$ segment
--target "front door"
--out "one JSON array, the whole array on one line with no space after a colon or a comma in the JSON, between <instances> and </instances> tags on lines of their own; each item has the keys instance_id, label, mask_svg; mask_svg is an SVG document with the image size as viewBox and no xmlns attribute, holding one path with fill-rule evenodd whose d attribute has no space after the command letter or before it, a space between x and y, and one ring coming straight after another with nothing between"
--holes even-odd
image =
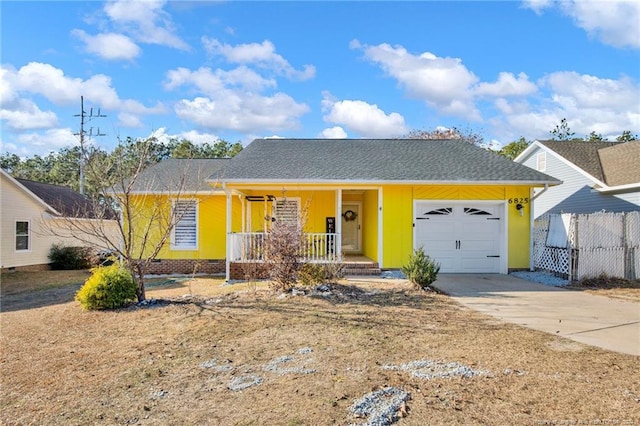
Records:
<instances>
[{"instance_id":1,"label":"front door","mask_svg":"<svg viewBox=\"0 0 640 426\"><path fill-rule=\"evenodd\" d=\"M350 202L342 204L342 249L345 254L359 254L362 252L361 247L361 204L357 203Z\"/></svg>"}]
</instances>

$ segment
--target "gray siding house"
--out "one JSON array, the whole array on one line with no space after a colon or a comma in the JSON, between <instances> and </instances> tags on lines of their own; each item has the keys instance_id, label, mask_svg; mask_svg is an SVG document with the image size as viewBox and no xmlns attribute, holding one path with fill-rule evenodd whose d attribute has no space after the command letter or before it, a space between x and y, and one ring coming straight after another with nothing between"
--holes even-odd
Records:
<instances>
[{"instance_id":1,"label":"gray siding house","mask_svg":"<svg viewBox=\"0 0 640 426\"><path fill-rule=\"evenodd\" d=\"M545 213L590 213L602 211L613 212L640 211L640 140L622 143L574 141L535 141L513 161L555 177L564 183L560 185L537 190L534 206L534 217L538 217Z\"/></svg>"}]
</instances>

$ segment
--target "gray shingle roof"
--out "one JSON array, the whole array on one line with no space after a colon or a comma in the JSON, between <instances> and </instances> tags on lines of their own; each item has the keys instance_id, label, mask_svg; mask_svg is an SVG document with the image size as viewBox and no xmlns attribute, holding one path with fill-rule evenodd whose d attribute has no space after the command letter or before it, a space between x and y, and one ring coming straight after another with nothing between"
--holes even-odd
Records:
<instances>
[{"instance_id":1,"label":"gray shingle roof","mask_svg":"<svg viewBox=\"0 0 640 426\"><path fill-rule=\"evenodd\" d=\"M640 140L636 140L600 149L598 152L604 175L605 182L610 186L624 185L629 184L640 183Z\"/></svg>"},{"instance_id":2,"label":"gray shingle roof","mask_svg":"<svg viewBox=\"0 0 640 426\"><path fill-rule=\"evenodd\" d=\"M148 167L138 176L134 185L134 190L142 192L171 192L179 190L183 192L210 191L211 187L205 180L211 176L216 175L229 161L229 159L180 159L170 158Z\"/></svg>"},{"instance_id":3,"label":"gray shingle roof","mask_svg":"<svg viewBox=\"0 0 640 426\"><path fill-rule=\"evenodd\" d=\"M554 151L567 160L599 180L603 182L605 181L603 170L599 159L598 150L614 146L617 143L607 142L568 141L557 141L550 140L546 141L537 141Z\"/></svg>"},{"instance_id":4,"label":"gray shingle roof","mask_svg":"<svg viewBox=\"0 0 640 426\"><path fill-rule=\"evenodd\" d=\"M211 177L227 182L286 181L315 182L422 182L428 183L447 182L485 182L490 183L511 182L556 184L561 182L554 178L507 159L494 153L462 141L449 140L385 139L256 139L231 161L219 174Z\"/></svg>"},{"instance_id":5,"label":"gray shingle roof","mask_svg":"<svg viewBox=\"0 0 640 426\"><path fill-rule=\"evenodd\" d=\"M89 218L102 217L103 212L94 212L94 207L92 201L87 197L67 187L17 178L16 180L48 205L65 217L76 217Z\"/></svg>"}]
</instances>

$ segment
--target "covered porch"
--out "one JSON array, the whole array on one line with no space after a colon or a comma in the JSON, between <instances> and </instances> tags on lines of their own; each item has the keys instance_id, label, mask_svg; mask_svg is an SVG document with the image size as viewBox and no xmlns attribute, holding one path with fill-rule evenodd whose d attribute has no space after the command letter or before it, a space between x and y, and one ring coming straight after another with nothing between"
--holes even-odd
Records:
<instances>
[{"instance_id":1,"label":"covered porch","mask_svg":"<svg viewBox=\"0 0 640 426\"><path fill-rule=\"evenodd\" d=\"M303 262L317 263L342 262L349 270L379 273L382 254L382 187L331 188L298 186L294 188L260 188L252 187L225 189L227 198L227 217L226 272L227 280L238 279L232 271L238 271L237 267L231 268L232 264L245 263L263 263L265 241L272 224L277 221L299 221L303 228L304 233L300 251Z\"/></svg>"}]
</instances>

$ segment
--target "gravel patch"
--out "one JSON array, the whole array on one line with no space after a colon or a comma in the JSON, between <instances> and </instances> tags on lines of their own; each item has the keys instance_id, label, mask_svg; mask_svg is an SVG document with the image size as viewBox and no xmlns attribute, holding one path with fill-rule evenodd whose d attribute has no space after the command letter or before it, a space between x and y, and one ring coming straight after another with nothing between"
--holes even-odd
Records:
<instances>
[{"instance_id":1,"label":"gravel patch","mask_svg":"<svg viewBox=\"0 0 640 426\"><path fill-rule=\"evenodd\" d=\"M366 423L361 423L357 426L385 426L390 425L406 414L406 403L410 398L410 394L402 389L393 387L387 387L370 393L355 401L350 410L356 418L367 418Z\"/></svg>"},{"instance_id":2,"label":"gravel patch","mask_svg":"<svg viewBox=\"0 0 640 426\"><path fill-rule=\"evenodd\" d=\"M385 270L387 271L382 271L380 275L381 278L390 279L406 279L405 275L399 270Z\"/></svg>"},{"instance_id":3,"label":"gravel patch","mask_svg":"<svg viewBox=\"0 0 640 426\"><path fill-rule=\"evenodd\" d=\"M559 287L563 287L569 284L569 281L553 274L549 272L543 271L517 271L510 273L510 275L529 281L538 283L550 286Z\"/></svg>"},{"instance_id":4,"label":"gravel patch","mask_svg":"<svg viewBox=\"0 0 640 426\"><path fill-rule=\"evenodd\" d=\"M410 373L414 377L428 380L440 378L449 378L456 377L471 378L477 376L482 376L490 373L486 370L476 370L456 362L445 363L431 360L419 360L399 365L384 365L382 368L386 370L401 371L405 371Z\"/></svg>"},{"instance_id":5,"label":"gravel patch","mask_svg":"<svg viewBox=\"0 0 640 426\"><path fill-rule=\"evenodd\" d=\"M168 395L168 391L164 390L161 389L161 390L152 391L150 394L150 399L152 400L156 400L161 399Z\"/></svg>"},{"instance_id":6,"label":"gravel patch","mask_svg":"<svg viewBox=\"0 0 640 426\"><path fill-rule=\"evenodd\" d=\"M245 375L234 378L228 385L228 388L233 391L239 391L255 386L260 385L263 381L262 377L255 375Z\"/></svg>"},{"instance_id":7,"label":"gravel patch","mask_svg":"<svg viewBox=\"0 0 640 426\"><path fill-rule=\"evenodd\" d=\"M272 360L263 367L263 370L269 372L281 375L290 374L312 374L318 371L314 369L308 369L303 366L283 367L284 364L289 364L295 362L301 363L306 360L300 360L293 356L289 355L285 355ZM303 349L309 349L308 347ZM307 354L305 351L303 354Z\"/></svg>"},{"instance_id":8,"label":"gravel patch","mask_svg":"<svg viewBox=\"0 0 640 426\"><path fill-rule=\"evenodd\" d=\"M232 365L227 364L219 365L217 359L212 359L204 362L200 364L200 367L207 369L210 369L216 372L229 372L233 370L234 369Z\"/></svg>"}]
</instances>

